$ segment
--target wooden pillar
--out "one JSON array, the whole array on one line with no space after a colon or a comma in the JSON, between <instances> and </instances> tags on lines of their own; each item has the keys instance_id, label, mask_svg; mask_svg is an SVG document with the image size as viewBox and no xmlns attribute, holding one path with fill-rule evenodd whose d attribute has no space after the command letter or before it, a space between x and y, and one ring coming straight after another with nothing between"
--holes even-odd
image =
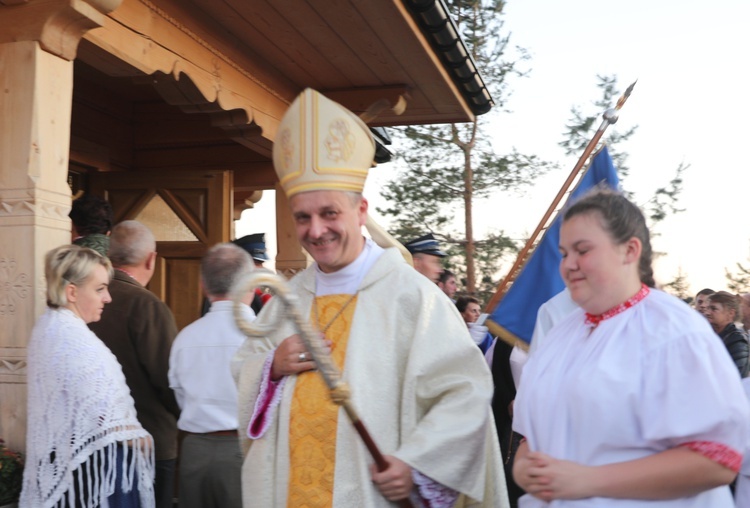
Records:
<instances>
[{"instance_id":1,"label":"wooden pillar","mask_svg":"<svg viewBox=\"0 0 750 508\"><path fill-rule=\"evenodd\" d=\"M73 59L78 42L87 29L97 25L96 16L101 21L102 13L94 9L96 1L29 1L20 5L0 6L0 153L0 435L12 449L24 450L26 425L26 345L36 319L46 306L44 271L44 255L50 249L71 241L69 214L72 194L67 182L73 79Z\"/></svg>"},{"instance_id":2,"label":"wooden pillar","mask_svg":"<svg viewBox=\"0 0 750 508\"><path fill-rule=\"evenodd\" d=\"M278 183L276 185L276 208L277 246L278 252L275 263L276 272L283 275L289 279L299 272L305 269L308 264L308 259L297 238L294 224L288 200L285 193Z\"/></svg>"},{"instance_id":3,"label":"wooden pillar","mask_svg":"<svg viewBox=\"0 0 750 508\"><path fill-rule=\"evenodd\" d=\"M43 51L36 40L0 44L1 89L5 91L0 97L0 230L0 382L0 435L15 449L23 448L25 429L25 399L26 345L35 320L46 306L43 258L45 251L71 241L70 222L67 216L71 201L70 189L67 184L67 169L72 89L72 63Z\"/></svg>"}]
</instances>

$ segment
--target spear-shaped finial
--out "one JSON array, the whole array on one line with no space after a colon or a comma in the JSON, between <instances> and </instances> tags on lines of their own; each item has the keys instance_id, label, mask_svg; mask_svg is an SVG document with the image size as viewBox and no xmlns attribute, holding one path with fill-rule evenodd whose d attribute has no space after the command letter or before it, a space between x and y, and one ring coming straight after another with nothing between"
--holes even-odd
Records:
<instances>
[{"instance_id":1,"label":"spear-shaped finial","mask_svg":"<svg viewBox=\"0 0 750 508\"><path fill-rule=\"evenodd\" d=\"M624 104L629 97L633 90L636 83L637 83L637 78L625 91L621 97L619 98L615 108L617 110L621 109Z\"/></svg>"},{"instance_id":2,"label":"spear-shaped finial","mask_svg":"<svg viewBox=\"0 0 750 508\"><path fill-rule=\"evenodd\" d=\"M615 107L607 109L603 114L603 122L599 128L599 132L603 132L605 128L609 125L616 123L619 117L618 113L630 95L637 81L636 79L626 90L618 100Z\"/></svg>"}]
</instances>

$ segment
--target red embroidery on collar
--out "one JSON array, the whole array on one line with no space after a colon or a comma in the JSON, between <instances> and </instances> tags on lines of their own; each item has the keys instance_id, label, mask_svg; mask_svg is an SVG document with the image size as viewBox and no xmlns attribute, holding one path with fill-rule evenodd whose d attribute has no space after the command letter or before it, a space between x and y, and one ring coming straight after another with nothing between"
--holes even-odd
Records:
<instances>
[{"instance_id":1,"label":"red embroidery on collar","mask_svg":"<svg viewBox=\"0 0 750 508\"><path fill-rule=\"evenodd\" d=\"M586 316L585 323L589 325L596 326L601 322L625 311L644 299L649 294L650 290L646 285L642 283L641 288L635 295L626 301L618 305L599 315L594 315L587 312L585 315Z\"/></svg>"}]
</instances>

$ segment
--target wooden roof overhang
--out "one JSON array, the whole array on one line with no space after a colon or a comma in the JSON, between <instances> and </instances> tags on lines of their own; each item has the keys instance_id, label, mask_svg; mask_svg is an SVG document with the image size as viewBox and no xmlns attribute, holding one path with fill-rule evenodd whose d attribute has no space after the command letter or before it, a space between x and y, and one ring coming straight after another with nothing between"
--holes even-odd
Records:
<instances>
[{"instance_id":1,"label":"wooden roof overhang","mask_svg":"<svg viewBox=\"0 0 750 508\"><path fill-rule=\"evenodd\" d=\"M178 149L187 153L197 145L211 146L214 160L235 170L235 190L271 188L276 180L270 164L272 144L283 113L301 90L311 86L358 113L383 98L390 105L370 124L374 126L466 122L490 109L492 101L441 0L106 0L110 12L99 19L100 27L87 32L78 47L52 51L76 60L74 99L100 112L103 100L122 118L143 129L133 129L130 151L133 159L117 161L111 169L159 169ZM0 12L4 9L32 9L50 4L50 0L0 0ZM74 128L72 145L79 152L97 149L80 140ZM105 0L54 0L63 5L102 4ZM96 139L96 127L77 120L74 107L74 123ZM41 40L43 46L55 41Z\"/></svg>"}]
</instances>

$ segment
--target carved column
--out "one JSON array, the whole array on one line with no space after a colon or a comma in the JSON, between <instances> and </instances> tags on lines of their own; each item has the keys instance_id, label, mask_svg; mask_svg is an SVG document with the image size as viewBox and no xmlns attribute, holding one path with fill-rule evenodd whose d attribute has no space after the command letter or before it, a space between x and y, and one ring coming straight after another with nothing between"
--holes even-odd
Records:
<instances>
[{"instance_id":1,"label":"carved column","mask_svg":"<svg viewBox=\"0 0 750 508\"><path fill-rule=\"evenodd\" d=\"M288 200L281 186L277 182L276 187L276 208L277 246L278 252L275 263L276 272L283 275L289 279L307 267L308 261L306 254L297 239L295 228Z\"/></svg>"},{"instance_id":2,"label":"carved column","mask_svg":"<svg viewBox=\"0 0 750 508\"><path fill-rule=\"evenodd\" d=\"M45 307L44 254L53 247L70 242L70 222L67 216L72 199L67 182L73 79L73 59L78 42L85 31L100 24L107 9L118 5L119 1L38 1L0 0L0 436L14 449L25 450L26 408L26 346L35 320Z\"/></svg>"}]
</instances>

